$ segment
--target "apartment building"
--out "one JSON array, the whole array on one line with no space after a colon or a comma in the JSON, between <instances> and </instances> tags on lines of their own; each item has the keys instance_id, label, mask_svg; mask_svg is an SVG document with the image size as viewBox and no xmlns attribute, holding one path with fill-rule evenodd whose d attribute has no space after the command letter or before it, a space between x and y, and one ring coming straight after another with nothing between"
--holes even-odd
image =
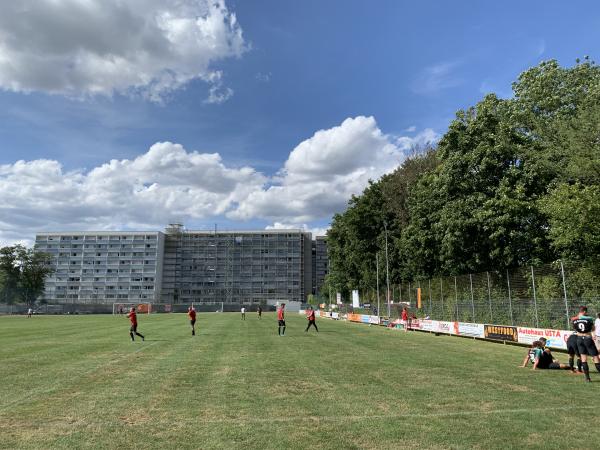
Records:
<instances>
[{"instance_id":1,"label":"apartment building","mask_svg":"<svg viewBox=\"0 0 600 450\"><path fill-rule=\"evenodd\" d=\"M41 233L36 236L35 249L53 256L52 263L54 271L47 279L44 300L50 303L72 303L155 302L159 300L162 276L162 255L164 251L164 234L159 232L55 232L51 233Z\"/></svg>"},{"instance_id":2,"label":"apartment building","mask_svg":"<svg viewBox=\"0 0 600 450\"><path fill-rule=\"evenodd\" d=\"M50 303L105 303L128 302L184 303L256 303L270 301L305 301L313 289L311 234L300 230L220 231L188 231L180 224L171 224L162 232L71 232L41 233L36 236L36 250L52 254L54 272L47 280L44 300Z\"/></svg>"}]
</instances>

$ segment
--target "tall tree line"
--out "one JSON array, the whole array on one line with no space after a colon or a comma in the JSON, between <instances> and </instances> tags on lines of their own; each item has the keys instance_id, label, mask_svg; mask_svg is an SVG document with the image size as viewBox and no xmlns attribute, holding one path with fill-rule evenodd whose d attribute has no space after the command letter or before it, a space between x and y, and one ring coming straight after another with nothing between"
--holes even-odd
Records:
<instances>
[{"instance_id":1,"label":"tall tree line","mask_svg":"<svg viewBox=\"0 0 600 450\"><path fill-rule=\"evenodd\" d=\"M502 99L491 93L469 109L460 110L435 148L419 149L392 173L370 183L361 195L352 197L345 211L334 216L328 236L330 271L325 288L347 293L350 289L371 289L375 284L375 254L384 250L385 235L387 230L391 281L411 280L443 275L453 275L555 261L560 258L596 263L600 254L600 68L587 58L571 67L562 67L554 60L544 62L522 73L513 85L513 98Z\"/></svg>"}]
</instances>

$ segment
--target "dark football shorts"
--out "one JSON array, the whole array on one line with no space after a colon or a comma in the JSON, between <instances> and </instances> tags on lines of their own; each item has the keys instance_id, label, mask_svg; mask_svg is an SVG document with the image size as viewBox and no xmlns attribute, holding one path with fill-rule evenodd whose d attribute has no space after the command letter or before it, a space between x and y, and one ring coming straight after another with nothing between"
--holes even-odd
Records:
<instances>
[{"instance_id":1,"label":"dark football shorts","mask_svg":"<svg viewBox=\"0 0 600 450\"><path fill-rule=\"evenodd\" d=\"M561 369L560 364L561 363L552 362L554 363L550 363L547 368L556 370L557 369Z\"/></svg>"},{"instance_id":2,"label":"dark football shorts","mask_svg":"<svg viewBox=\"0 0 600 450\"><path fill-rule=\"evenodd\" d=\"M192 326L194 326L196 322L196 319L192 319L194 320L190 320L191 327Z\"/></svg>"},{"instance_id":3,"label":"dark football shorts","mask_svg":"<svg viewBox=\"0 0 600 450\"><path fill-rule=\"evenodd\" d=\"M132 332L136 332L137 330L137 324L133 325L131 325L130 330Z\"/></svg>"},{"instance_id":4,"label":"dark football shorts","mask_svg":"<svg viewBox=\"0 0 600 450\"><path fill-rule=\"evenodd\" d=\"M278 320L279 326L286 326L285 321L286 320Z\"/></svg>"},{"instance_id":5,"label":"dark football shorts","mask_svg":"<svg viewBox=\"0 0 600 450\"><path fill-rule=\"evenodd\" d=\"M586 355L594 357L599 355L598 351L593 340L591 336L577 336L577 345L580 355Z\"/></svg>"},{"instance_id":6,"label":"dark football shorts","mask_svg":"<svg viewBox=\"0 0 600 450\"><path fill-rule=\"evenodd\" d=\"M570 335L566 342L568 354L571 356L575 355L580 356L579 350L577 344L577 340L578 336L575 334L571 334L573 335Z\"/></svg>"}]
</instances>

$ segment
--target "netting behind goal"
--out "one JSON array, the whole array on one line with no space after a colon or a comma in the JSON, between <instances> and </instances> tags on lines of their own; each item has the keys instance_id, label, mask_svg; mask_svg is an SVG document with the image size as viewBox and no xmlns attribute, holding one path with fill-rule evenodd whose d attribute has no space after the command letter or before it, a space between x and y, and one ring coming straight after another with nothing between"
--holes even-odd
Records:
<instances>
[{"instance_id":1,"label":"netting behind goal","mask_svg":"<svg viewBox=\"0 0 600 450\"><path fill-rule=\"evenodd\" d=\"M153 305L150 303L113 303L113 315L120 314L127 314L132 307L136 307L136 312L140 314L150 314L153 310Z\"/></svg>"}]
</instances>

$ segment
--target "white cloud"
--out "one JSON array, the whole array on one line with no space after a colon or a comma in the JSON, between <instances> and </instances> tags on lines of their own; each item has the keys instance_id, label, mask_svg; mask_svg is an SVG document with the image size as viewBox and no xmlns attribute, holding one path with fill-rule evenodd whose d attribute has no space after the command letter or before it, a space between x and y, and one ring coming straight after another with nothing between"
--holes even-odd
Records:
<instances>
[{"instance_id":1,"label":"white cloud","mask_svg":"<svg viewBox=\"0 0 600 450\"><path fill-rule=\"evenodd\" d=\"M461 61L451 61L437 64L423 69L413 83L412 87L414 92L420 94L429 94L436 93L444 89L455 87L460 85L463 83L463 79L456 74L456 71L461 64Z\"/></svg>"},{"instance_id":2,"label":"white cloud","mask_svg":"<svg viewBox=\"0 0 600 450\"><path fill-rule=\"evenodd\" d=\"M393 171L405 158L402 148L392 142L393 138L382 133L373 117L358 116L346 119L341 125L325 130L318 131L310 138L299 144L290 154L283 169L268 187L251 193L236 209L228 213L228 218L245 220L257 217L265 218L282 223L302 223L330 217L334 213L343 210L352 194L360 194L367 185L369 179L375 180L385 173Z\"/></svg>"},{"instance_id":3,"label":"white cloud","mask_svg":"<svg viewBox=\"0 0 600 450\"><path fill-rule=\"evenodd\" d=\"M325 236L330 227L312 227L306 224L296 224L275 222L271 225L266 226L265 229L268 230L291 229L300 229L309 232L311 232L313 237L318 236Z\"/></svg>"},{"instance_id":4,"label":"white cloud","mask_svg":"<svg viewBox=\"0 0 600 450\"><path fill-rule=\"evenodd\" d=\"M155 144L144 154L132 160L114 160L88 171L65 172L57 161L46 160L22 161L0 167L0 241L14 241L21 238L27 239L42 230L69 230L139 228L160 228L173 217L192 219L211 217L225 213L229 208L263 186L266 177L249 167L229 168L223 164L219 155L186 151L181 145L164 142Z\"/></svg>"},{"instance_id":5,"label":"white cloud","mask_svg":"<svg viewBox=\"0 0 600 450\"><path fill-rule=\"evenodd\" d=\"M251 167L234 168L227 165L218 153L204 153L186 150L181 145L169 142L156 143L146 152L133 159L112 160L89 170L65 171L58 161L48 160L18 161L13 164L0 165L0 244L30 239L39 231L145 229L160 229L175 218L185 223L222 217L243 221L269 221L271 228L299 228L323 235L327 229L322 227L337 212L344 210L351 196L362 192L370 179L375 180L392 171L405 159L405 153L418 143L436 140L440 137L432 129L426 129L412 137L386 135L380 130L374 118L361 116L344 120L339 126L319 131L292 150L282 169L270 178Z\"/></svg>"},{"instance_id":6,"label":"white cloud","mask_svg":"<svg viewBox=\"0 0 600 450\"><path fill-rule=\"evenodd\" d=\"M401 136L396 139L396 145L404 151L407 152L415 148L420 148L437 143L437 142L442 137L431 128L427 128L422 131L418 133L413 137Z\"/></svg>"},{"instance_id":7,"label":"white cloud","mask_svg":"<svg viewBox=\"0 0 600 450\"><path fill-rule=\"evenodd\" d=\"M66 0L20 0L12 2L4 2L0 16L0 88L17 92L39 91L76 97L99 94L103 95L139 93L157 101L194 79L200 79L216 86L220 93L210 94L214 98L226 99L233 91L222 87L221 74L211 66L223 58L240 56L247 48L235 14L229 11L223 0Z\"/></svg>"}]
</instances>

